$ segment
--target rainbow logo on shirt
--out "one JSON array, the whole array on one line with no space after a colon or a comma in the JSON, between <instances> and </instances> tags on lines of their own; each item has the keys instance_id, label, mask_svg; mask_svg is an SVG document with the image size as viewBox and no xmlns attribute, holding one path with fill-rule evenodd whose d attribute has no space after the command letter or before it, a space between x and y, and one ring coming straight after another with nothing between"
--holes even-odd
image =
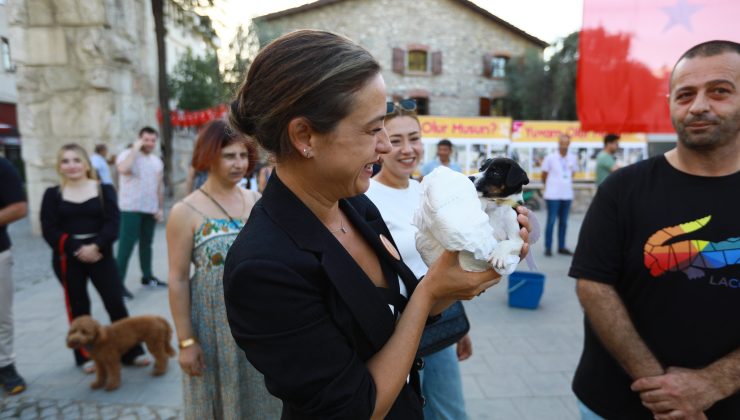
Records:
<instances>
[{"instance_id":1,"label":"rainbow logo on shirt","mask_svg":"<svg viewBox=\"0 0 740 420\"><path fill-rule=\"evenodd\" d=\"M683 271L691 280L705 276L705 270L721 268L732 265L740 264L740 237L730 238L720 242L711 242L703 240L687 240L665 244L673 238L699 230L708 224L711 219L711 215L686 223L664 228L651 235L644 246L644 263L653 277L658 277L669 271Z\"/></svg>"}]
</instances>

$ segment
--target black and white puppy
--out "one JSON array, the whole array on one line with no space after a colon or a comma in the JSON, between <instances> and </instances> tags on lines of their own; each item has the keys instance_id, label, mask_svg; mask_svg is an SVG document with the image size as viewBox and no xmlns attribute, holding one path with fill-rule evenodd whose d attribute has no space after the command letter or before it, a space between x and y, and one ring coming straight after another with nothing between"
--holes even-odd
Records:
<instances>
[{"instance_id":1,"label":"black and white puppy","mask_svg":"<svg viewBox=\"0 0 740 420\"><path fill-rule=\"evenodd\" d=\"M493 229L495 238L498 242L489 260L492 266L499 271L503 270L508 274L514 270L519 261L523 241L519 234L520 229L515 208L523 202L523 186L529 183L528 176L515 160L507 158L495 158L486 160L480 168L480 172L469 177L473 183L481 201L481 206L489 218L489 222Z\"/></svg>"}]
</instances>

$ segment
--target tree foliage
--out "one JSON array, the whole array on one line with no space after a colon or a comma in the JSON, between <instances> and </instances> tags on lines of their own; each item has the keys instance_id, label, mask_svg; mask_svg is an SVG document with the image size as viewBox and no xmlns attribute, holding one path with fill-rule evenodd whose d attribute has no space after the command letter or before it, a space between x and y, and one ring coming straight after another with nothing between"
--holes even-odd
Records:
<instances>
[{"instance_id":1,"label":"tree foliage","mask_svg":"<svg viewBox=\"0 0 740 420\"><path fill-rule=\"evenodd\" d=\"M209 52L203 57L195 56L189 49L175 66L170 77L169 83L173 98L177 100L178 108L186 110L197 110L211 107L224 102L228 99L228 93L222 80L217 59L215 53Z\"/></svg>"},{"instance_id":2,"label":"tree foliage","mask_svg":"<svg viewBox=\"0 0 740 420\"><path fill-rule=\"evenodd\" d=\"M510 60L507 66L506 77L508 92L507 98L511 115L514 119L539 120L577 120L575 96L577 59L578 55L578 32L574 32L555 44L556 51L547 61L543 60L538 52L534 50L528 50L523 58Z\"/></svg>"},{"instance_id":3,"label":"tree foliage","mask_svg":"<svg viewBox=\"0 0 740 420\"><path fill-rule=\"evenodd\" d=\"M223 76L224 82L229 93L234 94L244 79L253 59L256 55L260 48L260 43L257 26L253 20L249 24L245 29L244 25L239 27L234 37L228 46L234 57L233 61L225 67Z\"/></svg>"}]
</instances>

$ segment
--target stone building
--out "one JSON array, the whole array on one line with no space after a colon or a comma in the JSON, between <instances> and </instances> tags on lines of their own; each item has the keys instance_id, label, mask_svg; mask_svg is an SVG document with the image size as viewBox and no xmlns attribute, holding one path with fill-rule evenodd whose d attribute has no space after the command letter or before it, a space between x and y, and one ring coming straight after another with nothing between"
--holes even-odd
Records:
<instances>
[{"instance_id":1,"label":"stone building","mask_svg":"<svg viewBox=\"0 0 740 420\"><path fill-rule=\"evenodd\" d=\"M467 0L430 0L408 1L386 0L320 0L302 6L266 15L256 18L262 44L288 31L305 28L323 29L343 34L367 48L380 61L389 96L395 99L416 98L421 114L456 116L506 115L506 89L504 78L507 61L524 55L526 50L533 49L541 54L547 43L519 29Z\"/></svg>"},{"instance_id":2,"label":"stone building","mask_svg":"<svg viewBox=\"0 0 740 420\"><path fill-rule=\"evenodd\" d=\"M157 87L157 55L150 0L0 0L0 9L7 21L17 96L18 127L33 229L38 232L38 213L43 192L49 186L59 182L55 168L56 154L62 144L76 142L91 151L95 143L107 143L112 153L117 153L135 140L138 130L145 125L156 127ZM172 65L177 62L178 45L191 44L197 52L204 41L181 30L174 30L167 37L172 46L168 51L168 62ZM192 134L182 141L190 148L176 151L189 155L192 148ZM0 25L0 36L5 40L4 28ZM0 92L5 92L5 87L0 85Z\"/></svg>"}]
</instances>

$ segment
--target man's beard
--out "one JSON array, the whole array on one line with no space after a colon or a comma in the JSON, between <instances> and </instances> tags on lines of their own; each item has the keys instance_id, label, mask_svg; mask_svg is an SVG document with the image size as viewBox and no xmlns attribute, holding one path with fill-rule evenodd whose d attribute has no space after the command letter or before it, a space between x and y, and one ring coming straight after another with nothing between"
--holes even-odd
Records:
<instances>
[{"instance_id":1,"label":"man's beard","mask_svg":"<svg viewBox=\"0 0 740 420\"><path fill-rule=\"evenodd\" d=\"M711 150L717 147L728 143L737 139L740 132L740 108L729 118L723 119L716 116L701 115L694 117L688 117L681 122L672 117L672 122L677 133L679 142L684 146L692 150ZM697 122L706 122L714 125L707 127L706 132L699 134L692 134L687 130L687 126Z\"/></svg>"}]
</instances>

